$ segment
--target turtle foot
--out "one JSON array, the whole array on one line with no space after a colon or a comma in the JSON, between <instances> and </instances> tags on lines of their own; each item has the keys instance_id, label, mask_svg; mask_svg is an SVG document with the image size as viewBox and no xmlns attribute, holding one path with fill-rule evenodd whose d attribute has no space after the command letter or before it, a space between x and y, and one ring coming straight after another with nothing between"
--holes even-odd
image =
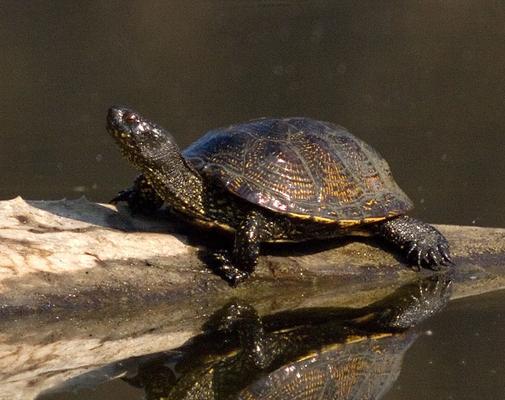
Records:
<instances>
[{"instance_id":1,"label":"turtle foot","mask_svg":"<svg viewBox=\"0 0 505 400\"><path fill-rule=\"evenodd\" d=\"M248 278L250 274L241 270L233 265L231 262L229 252L225 250L221 250L213 253L210 256L209 264L212 270L219 276L229 283L233 287L237 286Z\"/></svg>"},{"instance_id":2,"label":"turtle foot","mask_svg":"<svg viewBox=\"0 0 505 400\"><path fill-rule=\"evenodd\" d=\"M140 175L135 181L132 187L119 192L117 196L108 202L115 205L121 202L126 202L130 211L133 215L137 214L146 215L153 215L163 204L163 200L154 190L143 175Z\"/></svg>"},{"instance_id":3,"label":"turtle foot","mask_svg":"<svg viewBox=\"0 0 505 400\"><path fill-rule=\"evenodd\" d=\"M440 233L440 237L434 239L434 243L427 243L426 237L423 241L411 241L405 245L406 253L405 253L407 260L418 268L424 266L434 270L440 270L441 267L454 264L451 257L448 244L445 238Z\"/></svg>"},{"instance_id":4,"label":"turtle foot","mask_svg":"<svg viewBox=\"0 0 505 400\"><path fill-rule=\"evenodd\" d=\"M408 216L402 216L397 218L385 221L379 227L379 235L387 241L400 249L405 256L408 262L418 270L422 267L428 268L434 270L440 270L442 267L454 264L450 255L449 244L447 240L437 229L430 225Z\"/></svg>"}]
</instances>

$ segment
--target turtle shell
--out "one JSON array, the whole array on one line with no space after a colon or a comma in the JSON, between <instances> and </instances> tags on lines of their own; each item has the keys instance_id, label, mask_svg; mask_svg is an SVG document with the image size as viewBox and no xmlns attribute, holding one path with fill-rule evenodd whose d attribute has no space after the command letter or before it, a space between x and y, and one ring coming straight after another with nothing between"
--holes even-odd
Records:
<instances>
[{"instance_id":1,"label":"turtle shell","mask_svg":"<svg viewBox=\"0 0 505 400\"><path fill-rule=\"evenodd\" d=\"M205 178L217 180L232 193L252 203L274 211L302 218L310 218L323 222L357 223L378 220L404 213L412 208L412 202L394 181L388 164L375 150L343 128L333 124L305 118L265 118L210 131L183 151L183 155Z\"/></svg>"},{"instance_id":2,"label":"turtle shell","mask_svg":"<svg viewBox=\"0 0 505 400\"><path fill-rule=\"evenodd\" d=\"M398 377L401 369L404 354L413 343L417 337L413 332L390 334L376 334L370 338L355 336L354 342L329 344L314 352L300 357L267 374L259 377L240 392L239 400L272 400L295 399L305 400L328 399L378 399L387 393Z\"/></svg>"}]
</instances>

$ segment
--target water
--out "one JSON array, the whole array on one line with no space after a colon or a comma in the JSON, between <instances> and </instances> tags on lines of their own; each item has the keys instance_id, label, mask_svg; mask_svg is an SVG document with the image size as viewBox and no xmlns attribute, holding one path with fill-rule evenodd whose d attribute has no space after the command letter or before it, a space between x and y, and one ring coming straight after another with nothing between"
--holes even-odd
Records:
<instances>
[{"instance_id":1,"label":"water","mask_svg":"<svg viewBox=\"0 0 505 400\"><path fill-rule=\"evenodd\" d=\"M505 127L503 66L505 62L505 5L498 0L470 1L379 2L369 1L181 1L157 2L91 1L84 3L5 0L0 7L0 37L2 41L0 76L1 200L18 195L33 199L73 198L84 194L93 201L106 201L131 182L136 172L124 161L104 129L106 108L115 103L128 104L172 131L182 148L208 129L261 116L303 115L339 123L380 151L390 163L398 183L416 203L415 215L430 222L505 227L505 156ZM407 353L402 373L386 399L412 398L497 399L505 397L503 345L503 292L451 303L445 311L423 325L435 333L431 336L421 336ZM112 386L118 399L133 389L116 383L103 389L110 396Z\"/></svg>"},{"instance_id":2,"label":"water","mask_svg":"<svg viewBox=\"0 0 505 400\"><path fill-rule=\"evenodd\" d=\"M360 364L355 358L363 357L365 367L358 376L366 376L365 381L360 387L364 394L366 386L375 396L379 396L381 388L377 381L385 382L384 400L409 399L417 400L440 399L475 399L494 400L501 399L505 391L505 382L502 378L505 365L504 353L495 351L505 347L503 316L503 303L505 292L501 291L473 298L453 301L440 313L401 335L379 339L374 341L339 347L334 353L330 350L322 354L328 357L322 364L330 366L340 372L330 382L339 387L353 387L354 371ZM168 379L169 374L165 372L166 379L156 380L163 371L171 370L176 362L171 360L170 352L157 355L150 355L146 358L120 362L74 379L49 393L39 396L37 400L136 399L144 399L144 390L136 386L143 382L144 388L147 382L138 376L149 377L148 382L161 382L162 389L168 391L174 383L174 378ZM313 321L315 336L307 335L303 343L329 343L342 336L338 329L343 323L329 311L322 324ZM216 343L210 336L201 348L192 343L185 348L197 348L197 356L215 347ZM109 380L104 377L130 370L127 381L121 379ZM368 358L371 347L380 354L374 363ZM266 327L276 321L275 317L263 318ZM189 351L183 348L176 352L176 360ZM353 379L346 383L346 369ZM310 311L303 321L308 323L311 319ZM136 372L141 364L145 365L140 374ZM286 385L286 377L282 385L272 384L277 388ZM434 292L438 297L445 292L439 290ZM302 338L303 328L296 331ZM402 293L405 298L414 291ZM258 387L264 387L260 377ZM390 362L389 370L382 368ZM199 380L203 381L202 375L196 375ZM393 304L402 298L397 296ZM437 308L443 304L435 302ZM380 398L376 397L356 397L361 398ZM336 397L343 400L346 396ZM475 326L476 319L480 325Z\"/></svg>"},{"instance_id":3,"label":"water","mask_svg":"<svg viewBox=\"0 0 505 400\"><path fill-rule=\"evenodd\" d=\"M211 128L266 115L302 115L337 122L377 148L389 160L399 184L415 200L418 215L432 222L504 226L505 128L503 66L505 62L505 9L500 1L392 2L381 4L371 1L352 2L312 1L186 1L152 2L92 1L81 4L70 2L30 2L4 1L0 10L0 35L3 44L0 74L2 137L0 198L8 198L20 194L28 198L45 199L77 196L83 193L93 200L106 201L135 176L103 129L106 110L112 103L128 104L171 130L182 147Z\"/></svg>"},{"instance_id":4,"label":"water","mask_svg":"<svg viewBox=\"0 0 505 400\"><path fill-rule=\"evenodd\" d=\"M406 355L399 379L384 400L414 399L412 400L447 399L471 400L476 399L497 400L505 397L505 342L504 306L505 290L472 298L457 300L450 303L445 310L423 324L421 328L433 334L420 337Z\"/></svg>"}]
</instances>

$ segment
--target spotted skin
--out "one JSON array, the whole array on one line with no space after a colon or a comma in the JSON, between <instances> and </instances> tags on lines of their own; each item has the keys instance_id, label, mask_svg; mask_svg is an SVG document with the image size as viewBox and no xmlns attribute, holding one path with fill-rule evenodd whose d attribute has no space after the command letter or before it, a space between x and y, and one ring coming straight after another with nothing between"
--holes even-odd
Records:
<instances>
[{"instance_id":1,"label":"spotted skin","mask_svg":"<svg viewBox=\"0 0 505 400\"><path fill-rule=\"evenodd\" d=\"M129 161L143 173L131 188L120 193L112 202L126 201L133 212L153 213L163 202L190 221L212 224L236 233L232 250L223 250L211 255L210 263L216 273L234 286L247 279L256 268L262 242L294 241L339 237L345 235L376 235L403 253L408 261L416 265L435 269L451 262L448 243L441 233L429 225L403 215L412 208L412 203L394 181L386 161L368 145L336 125L304 118L262 119L211 131L182 152L167 131L131 110L115 106L108 111L107 128Z\"/></svg>"},{"instance_id":2,"label":"spotted skin","mask_svg":"<svg viewBox=\"0 0 505 400\"><path fill-rule=\"evenodd\" d=\"M247 279L254 271L257 265L260 252L260 244L266 231L267 222L259 210L250 210L244 217L236 230L235 239L232 253L231 254L226 250L220 251L213 256L217 262L214 267L214 271L233 286L235 286ZM240 260L240 269L234 266L234 260Z\"/></svg>"},{"instance_id":3,"label":"spotted skin","mask_svg":"<svg viewBox=\"0 0 505 400\"><path fill-rule=\"evenodd\" d=\"M163 205L164 201L153 188L146 177L140 174L134 182L133 186L118 193L118 195L109 202L112 204L116 204L125 201L133 215L139 213L141 214L150 215L156 212Z\"/></svg>"},{"instance_id":4,"label":"spotted skin","mask_svg":"<svg viewBox=\"0 0 505 400\"><path fill-rule=\"evenodd\" d=\"M412 264L418 267L425 266L435 270L440 269L440 266L452 264L452 260L450 254L448 241L437 229L430 225L408 216L401 216L396 218L386 221L378 225L378 235L402 252L407 260Z\"/></svg>"}]
</instances>

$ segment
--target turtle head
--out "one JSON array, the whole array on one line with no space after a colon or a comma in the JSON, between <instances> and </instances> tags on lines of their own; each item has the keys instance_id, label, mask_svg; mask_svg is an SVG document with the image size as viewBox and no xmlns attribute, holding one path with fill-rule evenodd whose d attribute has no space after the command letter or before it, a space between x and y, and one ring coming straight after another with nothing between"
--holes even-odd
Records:
<instances>
[{"instance_id":1,"label":"turtle head","mask_svg":"<svg viewBox=\"0 0 505 400\"><path fill-rule=\"evenodd\" d=\"M107 117L107 129L121 149L122 154L137 167L143 170L147 167L154 168L174 152L179 153L179 150L172 135L167 131L161 127L147 119L135 111L125 107L118 106L114 106L109 109Z\"/></svg>"},{"instance_id":2,"label":"turtle head","mask_svg":"<svg viewBox=\"0 0 505 400\"><path fill-rule=\"evenodd\" d=\"M203 212L202 197L203 187L201 177L184 159L172 135L161 127L132 110L124 107L114 106L109 109L107 117L107 130L120 147L123 155L146 176L150 184L163 199L177 209L199 215Z\"/></svg>"}]
</instances>

